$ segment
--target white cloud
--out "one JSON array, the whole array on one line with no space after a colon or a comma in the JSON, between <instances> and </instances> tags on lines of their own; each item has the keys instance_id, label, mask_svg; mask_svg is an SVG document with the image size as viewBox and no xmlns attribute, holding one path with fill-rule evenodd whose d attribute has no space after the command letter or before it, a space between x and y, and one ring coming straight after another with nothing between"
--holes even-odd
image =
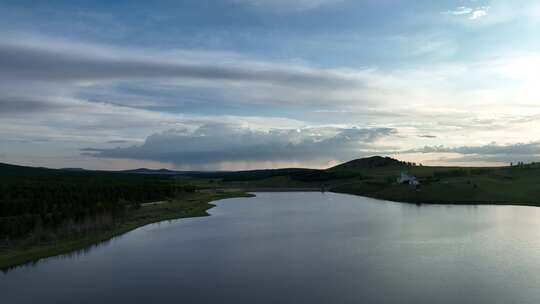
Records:
<instances>
[{"instance_id":1,"label":"white cloud","mask_svg":"<svg viewBox=\"0 0 540 304\"><path fill-rule=\"evenodd\" d=\"M453 10L447 11L442 14L444 14L456 16L464 16L468 18L470 20L475 20L479 19L488 15L488 11L490 10L490 6L482 6L474 8L472 7L460 6Z\"/></svg>"},{"instance_id":2,"label":"white cloud","mask_svg":"<svg viewBox=\"0 0 540 304\"><path fill-rule=\"evenodd\" d=\"M479 9L475 10L470 14L469 19L472 20L478 19L484 17L488 15L487 10L483 9Z\"/></svg>"},{"instance_id":3,"label":"white cloud","mask_svg":"<svg viewBox=\"0 0 540 304\"><path fill-rule=\"evenodd\" d=\"M454 15L468 15L472 13L473 11L473 9L468 7L460 6L462 7L459 7L454 10L448 11L447 13Z\"/></svg>"}]
</instances>

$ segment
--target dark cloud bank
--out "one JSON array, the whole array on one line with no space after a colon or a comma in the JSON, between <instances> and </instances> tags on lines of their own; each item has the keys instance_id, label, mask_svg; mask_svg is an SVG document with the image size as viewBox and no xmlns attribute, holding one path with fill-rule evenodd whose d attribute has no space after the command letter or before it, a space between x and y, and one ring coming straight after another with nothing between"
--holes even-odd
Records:
<instances>
[{"instance_id":1,"label":"dark cloud bank","mask_svg":"<svg viewBox=\"0 0 540 304\"><path fill-rule=\"evenodd\" d=\"M385 128L332 128L278 129L267 131L254 130L244 127L226 124L208 124L191 131L183 129L167 131L150 135L143 145L123 148L105 149L98 149L92 148L84 149L84 153L91 153L95 156L107 158L121 158L170 162L180 165L203 164L213 164L223 162L252 161L284 161L288 162L297 161L322 160L344 160L362 156L363 151L371 149L377 140L395 133L395 129Z\"/></svg>"}]
</instances>

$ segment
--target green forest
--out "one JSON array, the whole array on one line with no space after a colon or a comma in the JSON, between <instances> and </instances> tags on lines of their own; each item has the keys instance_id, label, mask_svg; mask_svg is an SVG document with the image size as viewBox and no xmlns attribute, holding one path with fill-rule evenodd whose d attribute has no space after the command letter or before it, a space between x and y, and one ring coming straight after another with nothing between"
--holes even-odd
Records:
<instances>
[{"instance_id":1,"label":"green forest","mask_svg":"<svg viewBox=\"0 0 540 304\"><path fill-rule=\"evenodd\" d=\"M176 182L174 177L165 175L154 175L85 171L79 172L1 165L0 170L0 241L7 243L23 239L32 239L32 241L49 241L56 238L60 239L68 235L84 234L93 231L111 228L121 222L127 210L140 208L141 203L163 200L185 192L194 192L194 187Z\"/></svg>"}]
</instances>

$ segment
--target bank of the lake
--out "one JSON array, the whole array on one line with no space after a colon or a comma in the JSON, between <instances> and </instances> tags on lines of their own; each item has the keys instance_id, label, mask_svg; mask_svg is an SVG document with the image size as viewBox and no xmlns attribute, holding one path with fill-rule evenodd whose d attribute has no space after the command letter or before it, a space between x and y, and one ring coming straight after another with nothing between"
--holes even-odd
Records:
<instances>
[{"instance_id":1,"label":"bank of the lake","mask_svg":"<svg viewBox=\"0 0 540 304\"><path fill-rule=\"evenodd\" d=\"M207 210L215 206L211 202L217 200L240 197L249 197L254 195L243 192L224 192L222 193L194 193L179 199L157 204L148 204L138 209L128 211L125 220L119 225L112 230L104 231L87 235L82 238L73 238L59 241L52 243L32 244L32 245L23 244L5 248L0 248L0 270L6 270L26 263L35 262L41 259L68 253L86 248L100 243L145 225L157 222L182 218L208 216Z\"/></svg>"},{"instance_id":2,"label":"bank of the lake","mask_svg":"<svg viewBox=\"0 0 540 304\"><path fill-rule=\"evenodd\" d=\"M362 182L342 185L332 188L331 192L355 195L402 203L423 204L462 205L501 205L524 206L540 206L540 201L535 193L538 193L538 186L531 186L530 189L522 189L526 187L512 187L520 189L513 189L507 185L483 185L482 188L471 186L472 182L468 180L463 180L445 184L439 183L435 183L424 185L418 188L414 188L407 185L391 184L377 184L366 182Z\"/></svg>"}]
</instances>

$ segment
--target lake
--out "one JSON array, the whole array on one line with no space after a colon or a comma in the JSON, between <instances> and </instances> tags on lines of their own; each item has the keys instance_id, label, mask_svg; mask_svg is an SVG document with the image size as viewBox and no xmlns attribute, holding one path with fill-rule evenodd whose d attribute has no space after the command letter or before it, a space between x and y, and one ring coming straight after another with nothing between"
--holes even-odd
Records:
<instances>
[{"instance_id":1,"label":"lake","mask_svg":"<svg viewBox=\"0 0 540 304\"><path fill-rule=\"evenodd\" d=\"M256 198L238 198L219 201L209 217L177 220L145 226L84 252L46 259L36 264L21 267L0 275L0 302L8 304L25 303L333 303L540 303L540 208L512 206L459 206L403 204L335 193L258 193Z\"/></svg>"}]
</instances>

